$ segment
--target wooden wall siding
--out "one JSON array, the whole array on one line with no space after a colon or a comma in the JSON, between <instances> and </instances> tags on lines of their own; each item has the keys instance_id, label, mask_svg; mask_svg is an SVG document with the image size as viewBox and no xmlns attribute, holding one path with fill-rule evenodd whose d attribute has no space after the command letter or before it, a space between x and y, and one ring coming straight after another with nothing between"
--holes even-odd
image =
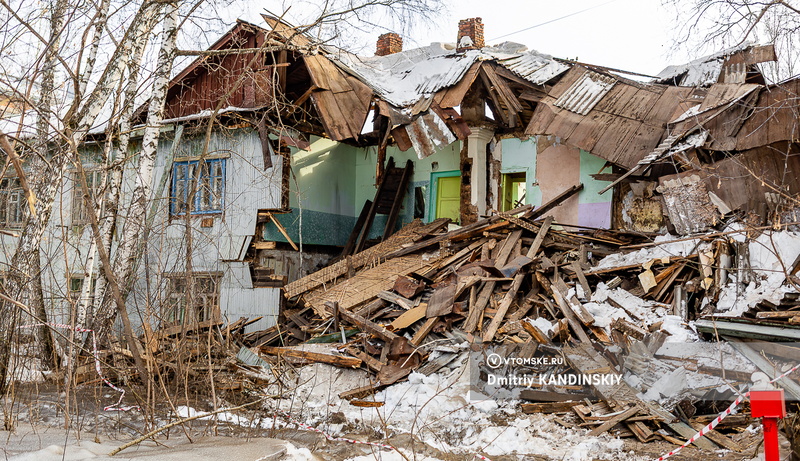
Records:
<instances>
[{"instance_id":1,"label":"wooden wall siding","mask_svg":"<svg viewBox=\"0 0 800 461\"><path fill-rule=\"evenodd\" d=\"M253 58L253 53L206 58L202 60L186 75L179 81L173 83L169 91L166 107L166 118L176 118L196 114L204 110L213 110L222 102L221 107L252 107L267 105L271 100L273 68L264 68L264 60L258 60L252 68L247 66ZM233 31L229 42L221 49L236 48L254 48L263 45L264 33L242 29Z\"/></svg>"},{"instance_id":2,"label":"wooden wall siding","mask_svg":"<svg viewBox=\"0 0 800 461\"><path fill-rule=\"evenodd\" d=\"M602 97L587 115L580 115L554 106L554 102L589 70L575 65L554 87L535 109L532 118L525 131L529 135L558 135L565 143L585 150L625 168L630 168L652 151L659 143L665 132L667 123L677 114L681 114L692 104L685 102L693 92L693 88L678 88L659 85L645 85L617 78L617 83L607 94Z\"/></svg>"},{"instance_id":3,"label":"wooden wall siding","mask_svg":"<svg viewBox=\"0 0 800 461\"><path fill-rule=\"evenodd\" d=\"M311 94L312 101L328 136L334 140L357 139L361 132L369 112L373 93L371 89L354 77L347 75L332 62L323 56L317 55L308 55L303 57L305 63L313 84L317 88Z\"/></svg>"},{"instance_id":4,"label":"wooden wall siding","mask_svg":"<svg viewBox=\"0 0 800 461\"><path fill-rule=\"evenodd\" d=\"M761 86L753 84L716 84L710 88L697 109L697 113L671 126L670 131L676 134L689 133L699 127L712 133L705 147L715 150L734 150L736 146L736 136L758 96Z\"/></svg>"},{"instance_id":5,"label":"wooden wall siding","mask_svg":"<svg viewBox=\"0 0 800 461\"><path fill-rule=\"evenodd\" d=\"M745 122L737 134L736 150L746 150L783 141L788 141L792 142L800 139L800 100L798 100L798 91L800 91L800 79L795 79L777 86L768 87L761 92L752 114Z\"/></svg>"}]
</instances>

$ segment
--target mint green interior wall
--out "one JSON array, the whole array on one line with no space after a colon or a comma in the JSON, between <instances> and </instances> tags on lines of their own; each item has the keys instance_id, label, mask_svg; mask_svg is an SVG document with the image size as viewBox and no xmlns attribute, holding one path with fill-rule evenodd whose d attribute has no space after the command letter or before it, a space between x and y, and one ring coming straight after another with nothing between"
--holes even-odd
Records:
<instances>
[{"instance_id":1,"label":"mint green interior wall","mask_svg":"<svg viewBox=\"0 0 800 461\"><path fill-rule=\"evenodd\" d=\"M295 243L299 243L301 226L303 244L344 246L366 200L373 200L375 193L375 167L377 159L376 147L358 148L313 136L310 151L292 149L292 168L294 175L290 181L290 206L293 212L276 216ZM456 142L425 159L418 159L413 149L403 152L393 145L387 149L387 158L394 157L396 166L404 166L407 160L414 162L414 171L398 221L398 227L413 220L414 188L420 186L429 186L433 163L437 163L437 171L459 169L460 142ZM285 242L286 240L272 223L266 223L264 231L264 240ZM370 233L371 238L380 236L385 226L386 216L377 215Z\"/></svg>"},{"instance_id":2,"label":"mint green interior wall","mask_svg":"<svg viewBox=\"0 0 800 461\"><path fill-rule=\"evenodd\" d=\"M537 145L535 137L524 140L516 138L509 138L500 140L502 157L501 164L501 174L526 172L526 193L525 204L540 205L542 196L540 189L536 181L536 161Z\"/></svg>"},{"instance_id":3,"label":"mint green interior wall","mask_svg":"<svg viewBox=\"0 0 800 461\"><path fill-rule=\"evenodd\" d=\"M292 149L292 167L293 175L290 179L290 206L293 212L276 216L296 244L301 241L300 229L302 228L302 243L309 245L344 245L355 223L359 209L355 210L356 180L356 159L363 155L365 150L317 137L311 137L311 151ZM270 241L287 241L272 223L266 223L264 233L264 239Z\"/></svg>"},{"instance_id":4,"label":"mint green interior wall","mask_svg":"<svg viewBox=\"0 0 800 461\"><path fill-rule=\"evenodd\" d=\"M428 211L430 200L430 179L435 161L437 171L459 170L461 142L458 141L443 148L425 159L419 159L412 148L404 152L399 150L396 146L390 146L387 150L387 159L393 156L396 166L401 167L410 159L414 164L414 170L398 221L398 227L413 221L414 199L414 191L416 187L426 187L425 222L429 221ZM358 215L366 200L374 199L376 190L375 183L375 167L377 160L377 150L373 146L359 153L356 160L356 193L355 210ZM385 216L378 215L376 218L370 233L371 238L381 235L385 225Z\"/></svg>"},{"instance_id":5,"label":"mint green interior wall","mask_svg":"<svg viewBox=\"0 0 800 461\"><path fill-rule=\"evenodd\" d=\"M580 155L580 181L584 184L584 188L579 194L579 199L580 203L603 203L612 201L612 190L607 191L601 195L598 192L607 186L609 182L596 180L589 175L591 175L603 172L611 173L611 167L604 169L607 161L581 149Z\"/></svg>"}]
</instances>

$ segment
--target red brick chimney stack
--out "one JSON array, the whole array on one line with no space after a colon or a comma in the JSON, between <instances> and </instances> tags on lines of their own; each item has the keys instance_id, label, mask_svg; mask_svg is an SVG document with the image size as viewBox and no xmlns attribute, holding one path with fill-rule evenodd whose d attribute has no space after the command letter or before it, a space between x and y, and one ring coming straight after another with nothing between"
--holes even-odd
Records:
<instances>
[{"instance_id":1,"label":"red brick chimney stack","mask_svg":"<svg viewBox=\"0 0 800 461\"><path fill-rule=\"evenodd\" d=\"M485 46L484 39L484 26L482 22L482 18L478 17L459 21L458 37L457 42L457 51L460 52L472 49L480 49Z\"/></svg>"},{"instance_id":2,"label":"red brick chimney stack","mask_svg":"<svg viewBox=\"0 0 800 461\"><path fill-rule=\"evenodd\" d=\"M377 43L376 52L376 56L384 56L400 52L402 51L402 39L397 33L386 33L379 36Z\"/></svg>"}]
</instances>

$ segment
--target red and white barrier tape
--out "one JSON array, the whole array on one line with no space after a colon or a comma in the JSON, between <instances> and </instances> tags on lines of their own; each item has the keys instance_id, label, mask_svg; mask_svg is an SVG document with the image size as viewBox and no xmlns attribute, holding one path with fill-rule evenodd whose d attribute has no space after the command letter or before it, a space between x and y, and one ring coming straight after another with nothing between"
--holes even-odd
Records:
<instances>
[{"instance_id":1,"label":"red and white barrier tape","mask_svg":"<svg viewBox=\"0 0 800 461\"><path fill-rule=\"evenodd\" d=\"M323 435L327 440L345 442L355 444L369 445L390 450L399 451L398 449L390 445L373 442L368 442L351 439L340 437L335 437L319 429L299 421L293 418L286 411L279 410L279 414L292 423L303 429ZM484 456L475 453L474 457L484 461L492 461L492 460Z\"/></svg>"},{"instance_id":2,"label":"red and white barrier tape","mask_svg":"<svg viewBox=\"0 0 800 461\"><path fill-rule=\"evenodd\" d=\"M72 325L49 323L37 323L39 324L23 325L18 328L33 328L41 326L47 326L53 328L65 329L74 331L80 333L90 333L92 337L92 345L93 347L92 354L95 361L95 370L103 382L110 387L120 393L120 397L116 404L111 405L104 407L104 411L127 411L140 408L137 406L121 406L126 391L112 384L102 373L100 361L97 346L96 335L94 330L71 326Z\"/></svg>"},{"instance_id":3,"label":"red and white barrier tape","mask_svg":"<svg viewBox=\"0 0 800 461\"><path fill-rule=\"evenodd\" d=\"M704 427L696 434L679 447L672 451L656 459L656 461L662 461L676 454L684 448L705 435L712 430L726 417L732 413L734 409L750 396L750 390L741 395L727 408L711 421L708 425ZM800 363L786 372L768 382L773 383L785 377L800 368Z\"/></svg>"}]
</instances>

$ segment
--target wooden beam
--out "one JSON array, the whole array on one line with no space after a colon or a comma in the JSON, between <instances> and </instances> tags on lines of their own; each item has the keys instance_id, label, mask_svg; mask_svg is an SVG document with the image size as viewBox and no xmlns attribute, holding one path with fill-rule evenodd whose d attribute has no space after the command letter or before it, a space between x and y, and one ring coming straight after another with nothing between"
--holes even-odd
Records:
<instances>
[{"instance_id":1,"label":"wooden beam","mask_svg":"<svg viewBox=\"0 0 800 461\"><path fill-rule=\"evenodd\" d=\"M325 363L341 367L357 368L362 364L362 360L357 358L334 355L308 351L297 349L282 347L261 346L260 351L264 354L289 357L301 359L313 362Z\"/></svg>"},{"instance_id":2,"label":"wooden beam","mask_svg":"<svg viewBox=\"0 0 800 461\"><path fill-rule=\"evenodd\" d=\"M282 224L281 224L270 211L266 213L269 218L292 247L295 251L299 251L298 247L293 241Z\"/></svg>"}]
</instances>

